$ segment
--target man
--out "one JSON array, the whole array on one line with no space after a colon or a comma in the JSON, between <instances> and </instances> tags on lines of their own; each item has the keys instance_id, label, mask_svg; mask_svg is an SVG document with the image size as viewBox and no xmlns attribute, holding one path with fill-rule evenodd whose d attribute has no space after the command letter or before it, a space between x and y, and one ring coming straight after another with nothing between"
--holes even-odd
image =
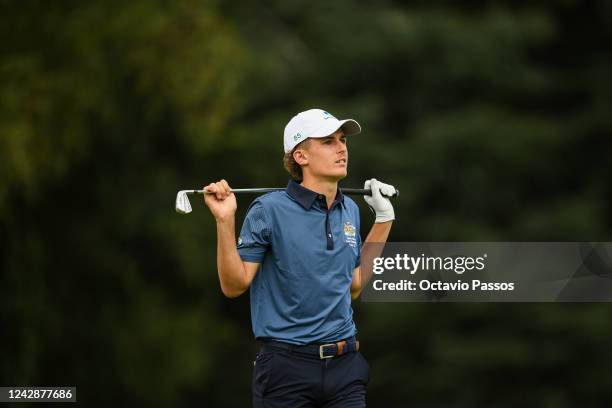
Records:
<instances>
[{"instance_id":1,"label":"man","mask_svg":"<svg viewBox=\"0 0 612 408\"><path fill-rule=\"evenodd\" d=\"M216 219L218 240L217 253L218 272L222 291L227 297L237 297L250 287L252 324L255 337L264 344L254 363L252 392L254 407L364 407L366 388L369 378L369 366L359 351L359 342L355 339L356 329L352 317L351 298L356 299L365 285L360 268L360 251L361 247L359 209L352 199L343 195L337 183L347 175L348 155L346 137L361 132L359 124L351 119L341 121L321 109L310 109L293 117L284 131L284 164L293 177L285 191L269 193L254 200L249 209L236 246L235 231L236 201L225 179L204 187L215 194L205 194L205 202ZM394 187L372 179L365 182L365 188L372 188L372 196L364 198L376 214L376 220L365 242L386 242L395 214L388 197L395 193Z\"/></svg>"}]
</instances>

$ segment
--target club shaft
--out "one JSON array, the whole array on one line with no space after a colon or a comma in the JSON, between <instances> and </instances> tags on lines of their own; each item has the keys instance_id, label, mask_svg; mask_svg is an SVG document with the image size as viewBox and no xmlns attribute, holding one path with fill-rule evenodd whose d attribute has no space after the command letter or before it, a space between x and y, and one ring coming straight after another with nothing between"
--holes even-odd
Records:
<instances>
[{"instance_id":1,"label":"club shaft","mask_svg":"<svg viewBox=\"0 0 612 408\"><path fill-rule=\"evenodd\" d=\"M234 189L230 189L231 192L237 194L255 194L286 190L286 188L282 188L250 188ZM355 195L366 195L370 196L372 193L370 189L345 188L341 188L342 194ZM188 194L211 194L210 192L204 189L195 189L193 190L185 190L184 192ZM396 193L393 197L399 196L399 190L396 190Z\"/></svg>"}]
</instances>

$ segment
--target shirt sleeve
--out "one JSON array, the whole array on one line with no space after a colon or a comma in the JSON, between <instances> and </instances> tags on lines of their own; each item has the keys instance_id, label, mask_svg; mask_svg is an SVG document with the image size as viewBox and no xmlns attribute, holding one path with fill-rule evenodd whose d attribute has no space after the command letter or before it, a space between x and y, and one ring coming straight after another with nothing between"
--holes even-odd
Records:
<instances>
[{"instance_id":1,"label":"shirt sleeve","mask_svg":"<svg viewBox=\"0 0 612 408\"><path fill-rule=\"evenodd\" d=\"M264 258L266 253L270 246L271 229L263 206L259 200L255 200L248 209L246 217L243 223L237 245L237 249L241 258L243 261L261 263Z\"/></svg>"},{"instance_id":2,"label":"shirt sleeve","mask_svg":"<svg viewBox=\"0 0 612 408\"><path fill-rule=\"evenodd\" d=\"M356 268L360 266L361 260L361 252L362 242L360 230L360 216L359 209L357 206L356 213L357 211L356 222L356 227L357 225L356 232L357 247L358 249L357 257L356 259L354 268Z\"/></svg>"}]
</instances>

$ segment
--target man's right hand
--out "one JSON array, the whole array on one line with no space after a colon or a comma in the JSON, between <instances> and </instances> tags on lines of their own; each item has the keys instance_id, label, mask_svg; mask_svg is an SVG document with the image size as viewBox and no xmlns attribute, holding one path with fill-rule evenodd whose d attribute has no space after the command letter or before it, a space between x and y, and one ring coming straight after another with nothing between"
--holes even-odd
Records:
<instances>
[{"instance_id":1,"label":"man's right hand","mask_svg":"<svg viewBox=\"0 0 612 408\"><path fill-rule=\"evenodd\" d=\"M217 221L223 221L234 217L237 207L236 199L234 194L230 192L230 187L226 180L223 179L218 182L210 184L204 187L210 193L204 194L204 201Z\"/></svg>"}]
</instances>

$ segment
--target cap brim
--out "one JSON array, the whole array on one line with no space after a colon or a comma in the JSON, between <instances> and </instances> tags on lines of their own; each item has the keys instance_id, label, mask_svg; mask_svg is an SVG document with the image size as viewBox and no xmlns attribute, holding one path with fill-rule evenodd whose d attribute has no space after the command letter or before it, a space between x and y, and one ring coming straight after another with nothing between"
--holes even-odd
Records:
<instances>
[{"instance_id":1,"label":"cap brim","mask_svg":"<svg viewBox=\"0 0 612 408\"><path fill-rule=\"evenodd\" d=\"M340 121L342 123L341 127L343 131L345 136L355 135L361 133L361 128L359 124L355 120L351 119L348 119Z\"/></svg>"},{"instance_id":2,"label":"cap brim","mask_svg":"<svg viewBox=\"0 0 612 408\"><path fill-rule=\"evenodd\" d=\"M341 128L345 136L355 135L361 132L361 127L355 120L351 119L342 120L331 122L323 128L319 129L313 134L307 137L314 138L322 138L330 136Z\"/></svg>"}]
</instances>

